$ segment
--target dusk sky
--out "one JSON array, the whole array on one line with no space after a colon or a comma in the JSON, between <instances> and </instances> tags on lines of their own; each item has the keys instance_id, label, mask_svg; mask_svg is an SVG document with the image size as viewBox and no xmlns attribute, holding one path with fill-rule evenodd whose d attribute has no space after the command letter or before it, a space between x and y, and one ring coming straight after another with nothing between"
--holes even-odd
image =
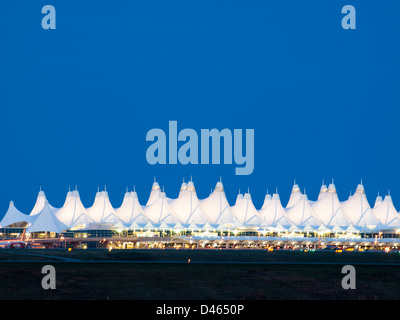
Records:
<instances>
[{"instance_id":1,"label":"dusk sky","mask_svg":"<svg viewBox=\"0 0 400 320\"><path fill-rule=\"evenodd\" d=\"M102 190L106 184L113 207L120 207L126 189L135 187L142 205L146 203L155 176L170 198L177 197L182 180L192 176L200 199L207 197L221 176L229 202L233 205L239 188L243 194L249 187L255 206L260 209L267 190L272 193L277 187L284 206L287 202L295 179L311 200L316 200L323 179L327 185L334 178L340 201L346 200L362 178L371 207L379 191L382 196L390 190L396 209L400 210L399 129L400 20L398 16L400 1L302 1L294 0L272 1L174 1L94 1L82 0L52 1L1 1L0 9L0 218L5 213L11 199L20 211L30 214L41 186L53 207L62 207L69 186L77 185L84 206L91 207L98 187ZM235 163L228 165L150 165L146 160L146 151L151 143L145 140L148 130L159 128L168 133L168 121L178 121L178 131L190 127L200 135L201 129L255 129L254 170L251 175L235 176ZM42 6L50 4L56 8L56 30L42 30ZM344 30L341 25L343 6L348 4L356 7L356 30Z\"/></svg>"}]
</instances>

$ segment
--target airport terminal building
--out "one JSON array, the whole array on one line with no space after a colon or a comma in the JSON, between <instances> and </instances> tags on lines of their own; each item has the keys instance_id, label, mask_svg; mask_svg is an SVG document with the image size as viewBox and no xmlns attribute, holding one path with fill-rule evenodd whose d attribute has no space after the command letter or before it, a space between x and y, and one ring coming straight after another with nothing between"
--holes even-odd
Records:
<instances>
[{"instance_id":1,"label":"airport terminal building","mask_svg":"<svg viewBox=\"0 0 400 320\"><path fill-rule=\"evenodd\" d=\"M27 245L55 248L59 247L90 248L181 248L284 248L288 249L337 247L363 250L367 248L392 250L399 247L400 215L394 207L390 194L383 198L378 196L372 208L368 202L363 185L359 183L354 194L345 201L340 202L333 182L328 186L322 185L317 200L311 201L294 183L288 204L284 207L277 192L272 195L267 194L261 208L255 208L250 193L238 194L235 204L231 206L227 201L222 182L218 182L209 196L203 200L198 199L193 182L183 183L177 199L169 199L155 180L146 205L140 204L136 191L127 191L120 208L113 208L106 190L97 192L93 205L89 208L83 207L78 190L69 191L62 208L55 208L49 204L44 192L40 190L35 204L29 215L20 212L11 200L8 211L0 222L0 238L4 240L19 239L23 234Z\"/></svg>"}]
</instances>

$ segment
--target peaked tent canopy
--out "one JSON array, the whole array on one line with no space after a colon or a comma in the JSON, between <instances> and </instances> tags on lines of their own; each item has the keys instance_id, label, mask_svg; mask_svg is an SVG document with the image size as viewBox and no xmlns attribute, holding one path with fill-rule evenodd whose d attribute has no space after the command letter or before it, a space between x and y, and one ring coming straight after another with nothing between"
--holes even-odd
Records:
<instances>
[{"instance_id":1,"label":"peaked tent canopy","mask_svg":"<svg viewBox=\"0 0 400 320\"><path fill-rule=\"evenodd\" d=\"M346 215L354 226L363 228L374 229L378 223L375 217L372 212L366 196L364 188L362 184L359 184L353 196L348 200L342 204L342 208Z\"/></svg>"},{"instance_id":2,"label":"peaked tent canopy","mask_svg":"<svg viewBox=\"0 0 400 320\"><path fill-rule=\"evenodd\" d=\"M196 190L192 181L189 181L186 185L183 191L181 187L181 191L177 199L171 200L169 203L173 211L181 222L183 226L199 228L203 227L208 221L207 217L200 205L200 201L197 196Z\"/></svg>"},{"instance_id":3,"label":"peaked tent canopy","mask_svg":"<svg viewBox=\"0 0 400 320\"><path fill-rule=\"evenodd\" d=\"M319 200L318 200L312 204L312 208L315 214L325 225L330 226L338 225L339 226L345 227L349 226L350 222L346 215L342 209L334 184L330 184L329 187L322 197L319 197Z\"/></svg>"},{"instance_id":4,"label":"peaked tent canopy","mask_svg":"<svg viewBox=\"0 0 400 320\"><path fill-rule=\"evenodd\" d=\"M272 198L270 194L267 193L264 199L264 201L261 209L263 209L267 207L271 202Z\"/></svg>"},{"instance_id":5,"label":"peaked tent canopy","mask_svg":"<svg viewBox=\"0 0 400 320\"><path fill-rule=\"evenodd\" d=\"M296 225L300 227L304 227L307 224L313 227L317 227L322 224L320 220L316 217L314 212L308 201L307 194L302 194L299 201L293 206L287 209L286 208L286 213L289 219Z\"/></svg>"},{"instance_id":6,"label":"peaked tent canopy","mask_svg":"<svg viewBox=\"0 0 400 320\"><path fill-rule=\"evenodd\" d=\"M390 195L386 195L382 203L373 209L373 213L376 218L382 225L388 229L399 228L400 228L400 216L393 204L392 199Z\"/></svg>"},{"instance_id":7,"label":"peaked tent canopy","mask_svg":"<svg viewBox=\"0 0 400 320\"><path fill-rule=\"evenodd\" d=\"M319 193L317 201L318 200L319 200L323 198L326 194L328 191L328 189L326 185L324 184L323 184L320 189L320 193Z\"/></svg>"},{"instance_id":8,"label":"peaked tent canopy","mask_svg":"<svg viewBox=\"0 0 400 320\"><path fill-rule=\"evenodd\" d=\"M65 206L65 205L68 201L70 198L74 196L74 191L71 191L71 190L70 186L69 189L67 193L65 201L63 206ZM77 185L75 188L75 191L77 191Z\"/></svg>"},{"instance_id":9,"label":"peaked tent canopy","mask_svg":"<svg viewBox=\"0 0 400 320\"><path fill-rule=\"evenodd\" d=\"M239 192L236 199L235 205L237 205L243 198L243 194L240 193L240 190Z\"/></svg>"},{"instance_id":10,"label":"peaked tent canopy","mask_svg":"<svg viewBox=\"0 0 400 320\"><path fill-rule=\"evenodd\" d=\"M129 226L133 224L136 219L137 225L139 227L144 224L144 225L148 224L144 215L144 211L141 205L140 205L136 191L126 192L121 207L115 210L117 217L121 220L123 224Z\"/></svg>"},{"instance_id":11,"label":"peaked tent canopy","mask_svg":"<svg viewBox=\"0 0 400 320\"><path fill-rule=\"evenodd\" d=\"M270 227L271 232L272 231L279 232L283 232L288 231L289 227L284 226L279 223L276 226L272 227Z\"/></svg>"},{"instance_id":12,"label":"peaked tent canopy","mask_svg":"<svg viewBox=\"0 0 400 320\"><path fill-rule=\"evenodd\" d=\"M303 229L303 231L308 232L313 232L317 231L316 227L313 227L308 224L307 223Z\"/></svg>"},{"instance_id":13,"label":"peaked tent canopy","mask_svg":"<svg viewBox=\"0 0 400 320\"><path fill-rule=\"evenodd\" d=\"M339 225L334 225L332 229L330 230L333 232L337 233L341 233L345 231L346 229L346 228L338 226Z\"/></svg>"},{"instance_id":14,"label":"peaked tent canopy","mask_svg":"<svg viewBox=\"0 0 400 320\"><path fill-rule=\"evenodd\" d=\"M146 204L146 207L152 205L158 198L161 192L160 186L159 186L158 182L154 181L152 187L149 198Z\"/></svg>"},{"instance_id":15,"label":"peaked tent canopy","mask_svg":"<svg viewBox=\"0 0 400 320\"><path fill-rule=\"evenodd\" d=\"M185 182L183 182L181 186L180 192L178 196L178 197L187 190L187 183Z\"/></svg>"},{"instance_id":16,"label":"peaked tent canopy","mask_svg":"<svg viewBox=\"0 0 400 320\"><path fill-rule=\"evenodd\" d=\"M361 228L358 228L352 224L351 224L346 228L346 232L351 233L359 233L361 230Z\"/></svg>"},{"instance_id":17,"label":"peaked tent canopy","mask_svg":"<svg viewBox=\"0 0 400 320\"><path fill-rule=\"evenodd\" d=\"M114 225L118 223L120 219L117 216L115 211L110 202L109 197L107 191L101 191L103 192L97 191L95 199L93 206L87 209L87 215L96 223L102 224L105 223L113 224Z\"/></svg>"},{"instance_id":18,"label":"peaked tent canopy","mask_svg":"<svg viewBox=\"0 0 400 320\"><path fill-rule=\"evenodd\" d=\"M169 203L164 192L160 192L156 200L150 205L145 207L144 210L145 215L150 221L154 226L161 228L173 228L179 221L176 216Z\"/></svg>"},{"instance_id":19,"label":"peaked tent canopy","mask_svg":"<svg viewBox=\"0 0 400 320\"><path fill-rule=\"evenodd\" d=\"M60 233L65 230L67 230L67 226L56 217L55 212L51 207L47 201L46 201L43 208L40 212L35 215L34 219L28 226L26 230L28 233L35 232L44 232L42 231Z\"/></svg>"},{"instance_id":20,"label":"peaked tent canopy","mask_svg":"<svg viewBox=\"0 0 400 320\"><path fill-rule=\"evenodd\" d=\"M222 182L218 182L214 190L211 195L207 198L200 201L200 206L205 213L209 219L212 226L230 228L235 226L236 219L226 198Z\"/></svg>"},{"instance_id":21,"label":"peaked tent canopy","mask_svg":"<svg viewBox=\"0 0 400 320\"><path fill-rule=\"evenodd\" d=\"M381 196L379 196L379 193L375 201L374 208L374 209L377 208L381 203L382 205L383 200Z\"/></svg>"},{"instance_id":22,"label":"peaked tent canopy","mask_svg":"<svg viewBox=\"0 0 400 320\"><path fill-rule=\"evenodd\" d=\"M47 200L45 195L44 191L40 190L38 194L36 202L30 214L32 217L40 212L41 212L44 207ZM59 209L53 207L50 205L49 205L52 210L55 211Z\"/></svg>"},{"instance_id":23,"label":"peaked tent canopy","mask_svg":"<svg viewBox=\"0 0 400 320\"><path fill-rule=\"evenodd\" d=\"M298 226L294 224L287 230L290 231L297 232L301 232L304 228Z\"/></svg>"},{"instance_id":24,"label":"peaked tent canopy","mask_svg":"<svg viewBox=\"0 0 400 320\"><path fill-rule=\"evenodd\" d=\"M271 227L275 227L279 224L286 229L290 227L293 223L287 216L283 207L278 193L274 193L270 203L259 211L259 215L262 221L262 226Z\"/></svg>"},{"instance_id":25,"label":"peaked tent canopy","mask_svg":"<svg viewBox=\"0 0 400 320\"><path fill-rule=\"evenodd\" d=\"M331 232L331 229L327 227L323 224L319 226L317 230L319 234L320 233L323 234Z\"/></svg>"},{"instance_id":26,"label":"peaked tent canopy","mask_svg":"<svg viewBox=\"0 0 400 320\"><path fill-rule=\"evenodd\" d=\"M250 193L245 193L243 197L240 201L236 203L236 205L232 207L232 211L238 221L246 227L259 227L261 224L261 219L252 201Z\"/></svg>"},{"instance_id":27,"label":"peaked tent canopy","mask_svg":"<svg viewBox=\"0 0 400 320\"><path fill-rule=\"evenodd\" d=\"M297 204L300 199L302 194L298 185L295 183L292 188L291 194L287 205L286 208L288 208L292 207Z\"/></svg>"}]
</instances>

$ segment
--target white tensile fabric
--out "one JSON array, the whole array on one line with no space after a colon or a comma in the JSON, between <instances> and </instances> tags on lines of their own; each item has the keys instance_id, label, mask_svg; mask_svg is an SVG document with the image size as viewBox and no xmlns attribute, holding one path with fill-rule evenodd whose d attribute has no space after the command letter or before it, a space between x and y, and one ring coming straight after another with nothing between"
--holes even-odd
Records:
<instances>
[{"instance_id":1,"label":"white tensile fabric","mask_svg":"<svg viewBox=\"0 0 400 320\"><path fill-rule=\"evenodd\" d=\"M239 202L240 204L240 202L243 198L243 194L240 193L240 190L239 192L236 199L235 205L237 205Z\"/></svg>"},{"instance_id":2,"label":"white tensile fabric","mask_svg":"<svg viewBox=\"0 0 400 320\"><path fill-rule=\"evenodd\" d=\"M178 198L186 191L188 186L186 182L183 182L181 186L180 193L179 192Z\"/></svg>"},{"instance_id":3,"label":"white tensile fabric","mask_svg":"<svg viewBox=\"0 0 400 320\"><path fill-rule=\"evenodd\" d=\"M63 223L56 217L55 212L50 206L48 202L46 201L42 210L34 216L34 218L32 222L28 224L26 231L29 233L34 232L53 232L60 233L67 230L67 226Z\"/></svg>"},{"instance_id":4,"label":"white tensile fabric","mask_svg":"<svg viewBox=\"0 0 400 320\"><path fill-rule=\"evenodd\" d=\"M144 210L145 215L156 228L164 229L173 228L179 221L176 216L168 202L165 192L161 191L158 195L156 200L150 205L145 207Z\"/></svg>"},{"instance_id":5,"label":"white tensile fabric","mask_svg":"<svg viewBox=\"0 0 400 320\"><path fill-rule=\"evenodd\" d=\"M237 222L229 204L226 198L222 182L218 182L214 190L209 197L205 199L200 201L200 206L210 220L211 226L218 228L230 228L235 226Z\"/></svg>"},{"instance_id":6,"label":"white tensile fabric","mask_svg":"<svg viewBox=\"0 0 400 320\"><path fill-rule=\"evenodd\" d=\"M348 218L354 227L362 228L364 231L376 229L375 228L378 224L377 220L373 214L367 199L363 185L359 184L357 187L356 191L350 199L342 203L342 208Z\"/></svg>"},{"instance_id":7,"label":"white tensile fabric","mask_svg":"<svg viewBox=\"0 0 400 320\"><path fill-rule=\"evenodd\" d=\"M14 205L14 201L10 201L9 207L5 215L1 221L0 222L0 227L4 227L8 226L12 224L22 223L26 222L27 223L34 221L34 217L24 214L17 209Z\"/></svg>"},{"instance_id":8,"label":"white tensile fabric","mask_svg":"<svg viewBox=\"0 0 400 320\"><path fill-rule=\"evenodd\" d=\"M176 199L170 200L169 203L172 209L184 227L191 228L202 228L208 222L208 218L200 206L200 202L197 195L193 182L189 181L187 184L183 182L178 198Z\"/></svg>"},{"instance_id":9,"label":"white tensile fabric","mask_svg":"<svg viewBox=\"0 0 400 320\"><path fill-rule=\"evenodd\" d=\"M40 190L38 194L36 202L30 214L32 217L40 212L41 212L44 207L47 200L45 195L44 191ZM53 207L50 205L49 205L52 210L55 211L59 209Z\"/></svg>"},{"instance_id":10,"label":"white tensile fabric","mask_svg":"<svg viewBox=\"0 0 400 320\"><path fill-rule=\"evenodd\" d=\"M383 198L378 194L378 195L375 201L374 208L376 208L383 202Z\"/></svg>"},{"instance_id":11,"label":"white tensile fabric","mask_svg":"<svg viewBox=\"0 0 400 320\"><path fill-rule=\"evenodd\" d=\"M313 227L318 227L323 223L316 217L314 212L308 201L308 198L306 194L302 194L298 202L293 206L287 209L286 210L286 214L289 219L296 225L300 227L304 227L307 225Z\"/></svg>"},{"instance_id":12,"label":"white tensile fabric","mask_svg":"<svg viewBox=\"0 0 400 320\"><path fill-rule=\"evenodd\" d=\"M141 205L140 205L136 191L132 191L130 192L126 192L121 207L115 210L117 216L121 221L124 225L128 227L135 223L136 223L137 227L142 227L147 224L147 220L144 215L144 211Z\"/></svg>"},{"instance_id":13,"label":"white tensile fabric","mask_svg":"<svg viewBox=\"0 0 400 320\"><path fill-rule=\"evenodd\" d=\"M235 206L232 207L232 210L236 218L243 226L250 227L259 227L261 224L261 219L252 201L250 193L245 193L243 197L236 202Z\"/></svg>"},{"instance_id":14,"label":"white tensile fabric","mask_svg":"<svg viewBox=\"0 0 400 320\"><path fill-rule=\"evenodd\" d=\"M320 189L320 193L319 193L317 201L321 199L325 196L328 191L328 189L326 185L324 184L323 184Z\"/></svg>"},{"instance_id":15,"label":"white tensile fabric","mask_svg":"<svg viewBox=\"0 0 400 320\"><path fill-rule=\"evenodd\" d=\"M265 208L271 203L272 199L271 195L267 193L264 199L264 201L261 209L264 209Z\"/></svg>"},{"instance_id":16,"label":"white tensile fabric","mask_svg":"<svg viewBox=\"0 0 400 320\"><path fill-rule=\"evenodd\" d=\"M332 226L347 227L350 225L350 221L342 209L334 184L330 184L328 188L323 193L323 195L320 194L317 201L312 204L312 208L316 216L327 226Z\"/></svg>"},{"instance_id":17,"label":"white tensile fabric","mask_svg":"<svg viewBox=\"0 0 400 320\"><path fill-rule=\"evenodd\" d=\"M281 203L279 195L280 194L274 193L268 205L264 207L259 211L259 215L262 221L262 227L276 227L280 225L282 229L286 229L290 227L293 223L286 215L285 211Z\"/></svg>"},{"instance_id":18,"label":"white tensile fabric","mask_svg":"<svg viewBox=\"0 0 400 320\"><path fill-rule=\"evenodd\" d=\"M155 180L154 183L153 183L149 198L146 204L146 207L149 206L155 202L158 198L161 192L161 190L159 185Z\"/></svg>"},{"instance_id":19,"label":"white tensile fabric","mask_svg":"<svg viewBox=\"0 0 400 320\"><path fill-rule=\"evenodd\" d=\"M161 189L158 183L154 181L146 206L141 206L136 192L126 192L121 206L115 210L111 204L107 191L97 192L93 205L87 209L83 206L78 191L68 191L64 204L59 210L48 203L44 192L40 190L34 207L29 215L22 214L11 201L9 207L0 223L0 227L13 226L21 227L28 222L28 230L59 232L60 228L69 229L90 227L88 229L96 228L164 229L229 230L243 228L281 231L326 232L364 232L400 229L400 215L394 206L390 194L383 199L378 195L372 210L369 204L362 184L358 185L355 193L344 202L340 202L333 181L328 188L323 184L316 201L310 201L305 193L300 192L298 185L294 184L286 210L282 205L277 191L272 197L267 192L261 209L257 212L249 192L243 195L239 192L234 205L231 207L226 197L223 185L220 181L208 197L199 201L193 182L183 183L177 199L169 199ZM41 228L48 228L48 230L38 230Z\"/></svg>"},{"instance_id":20,"label":"white tensile fabric","mask_svg":"<svg viewBox=\"0 0 400 320\"><path fill-rule=\"evenodd\" d=\"M121 220L117 217L116 213L109 200L109 197L107 191L97 191L95 199L93 206L87 209L87 214L94 222L99 224L104 223L116 224Z\"/></svg>"},{"instance_id":21,"label":"white tensile fabric","mask_svg":"<svg viewBox=\"0 0 400 320\"><path fill-rule=\"evenodd\" d=\"M72 192L69 188L69 192L68 190L65 201L63 206L65 206L67 202L68 202L71 197L73 197L73 190Z\"/></svg>"},{"instance_id":22,"label":"white tensile fabric","mask_svg":"<svg viewBox=\"0 0 400 320\"><path fill-rule=\"evenodd\" d=\"M292 207L297 204L300 199L302 194L298 185L296 184L294 184L292 188L291 194L287 205L286 208L288 208Z\"/></svg>"},{"instance_id":23,"label":"white tensile fabric","mask_svg":"<svg viewBox=\"0 0 400 320\"><path fill-rule=\"evenodd\" d=\"M57 218L61 221L70 229L80 226L84 228L95 221L90 218L87 214L86 210L81 201L79 193L76 189L75 191L69 191L67 195L66 200L63 207L56 211Z\"/></svg>"},{"instance_id":24,"label":"white tensile fabric","mask_svg":"<svg viewBox=\"0 0 400 320\"><path fill-rule=\"evenodd\" d=\"M380 223L386 227L391 229L394 228L400 228L400 216L393 204L392 199L390 195L386 195L383 201L379 204L374 206L373 211L373 213L376 218Z\"/></svg>"}]
</instances>

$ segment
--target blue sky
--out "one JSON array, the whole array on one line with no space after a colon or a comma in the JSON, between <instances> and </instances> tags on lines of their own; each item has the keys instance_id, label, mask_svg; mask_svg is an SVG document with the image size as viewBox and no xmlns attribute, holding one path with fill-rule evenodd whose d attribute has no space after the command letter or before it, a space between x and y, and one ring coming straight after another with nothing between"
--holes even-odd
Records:
<instances>
[{"instance_id":1,"label":"blue sky","mask_svg":"<svg viewBox=\"0 0 400 320\"><path fill-rule=\"evenodd\" d=\"M390 189L396 207L400 210L399 131L399 65L400 48L398 39L400 3L396 1L359 1L294 1L126 1L1 1L0 9L0 216L4 214L11 199L22 212L30 213L41 185L53 207L62 206L68 187L77 185L85 207L92 205L97 187L107 186L114 207L120 206L126 188L135 186L142 204L146 202L154 177L164 186L168 197L176 197L183 179L192 176L200 198L206 197L221 175L229 201L233 204L239 189L243 192L249 187L256 207L260 207L267 189L271 192L278 188L283 204L287 202L294 179L312 200L316 198L323 178L327 184L334 177L340 200L345 200L362 178L372 206L378 191L383 195ZM153 128L168 129L168 120L178 120L178 129L255 129L255 171L250 176L235 176L235 165L149 165L146 161L146 132ZM341 7L353 4L357 11L357 30L341 29ZM57 30L43 30L41 8L47 4L54 5L57 15Z\"/></svg>"}]
</instances>

